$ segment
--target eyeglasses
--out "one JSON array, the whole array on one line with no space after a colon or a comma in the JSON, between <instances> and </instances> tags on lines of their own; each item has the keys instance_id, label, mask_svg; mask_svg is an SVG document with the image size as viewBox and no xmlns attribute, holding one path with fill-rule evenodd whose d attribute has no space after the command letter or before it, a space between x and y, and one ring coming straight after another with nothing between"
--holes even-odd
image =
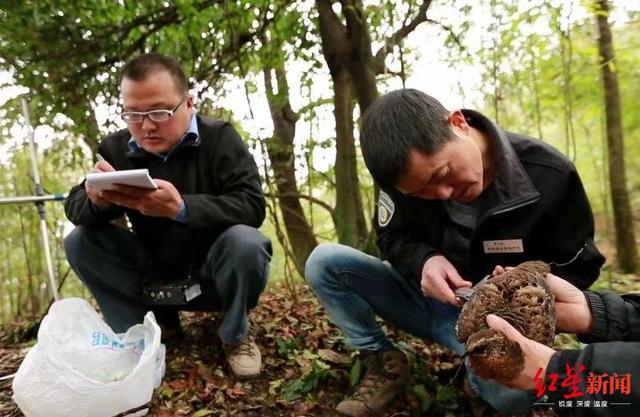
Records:
<instances>
[{"instance_id":1,"label":"eyeglasses","mask_svg":"<svg viewBox=\"0 0 640 417\"><path fill-rule=\"evenodd\" d=\"M142 123L147 116L151 121L156 122L163 122L169 120L175 113L180 106L189 96L184 96L178 104L171 110L153 110L146 112L124 112L120 114L121 118L128 123Z\"/></svg>"}]
</instances>

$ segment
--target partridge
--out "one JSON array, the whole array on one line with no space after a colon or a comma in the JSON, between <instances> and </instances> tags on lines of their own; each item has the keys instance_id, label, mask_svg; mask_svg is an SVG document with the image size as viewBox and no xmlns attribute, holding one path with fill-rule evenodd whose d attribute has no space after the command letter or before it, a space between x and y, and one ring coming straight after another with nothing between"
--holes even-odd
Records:
<instances>
[{"instance_id":1,"label":"partridge","mask_svg":"<svg viewBox=\"0 0 640 417\"><path fill-rule=\"evenodd\" d=\"M464 343L470 366L479 377L486 379L509 380L518 375L524 367L524 358L519 344L505 337L502 333L488 328L485 317L489 314L495 314L506 320L527 338L551 346L555 335L555 319L554 296L545 279L550 267L546 263L539 261L529 261L522 264L500 275L492 277L472 294L463 307L456 325L456 334L459 341Z\"/></svg>"}]
</instances>

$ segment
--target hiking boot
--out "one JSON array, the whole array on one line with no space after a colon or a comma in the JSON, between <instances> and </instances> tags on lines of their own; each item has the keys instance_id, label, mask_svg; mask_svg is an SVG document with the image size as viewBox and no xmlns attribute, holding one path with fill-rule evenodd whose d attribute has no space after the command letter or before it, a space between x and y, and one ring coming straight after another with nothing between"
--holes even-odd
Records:
<instances>
[{"instance_id":1,"label":"hiking boot","mask_svg":"<svg viewBox=\"0 0 640 417\"><path fill-rule=\"evenodd\" d=\"M225 351L228 363L232 371L238 378L245 379L255 377L259 375L261 368L261 354L258 347L252 338L248 338L239 344L234 346L223 344L224 351Z\"/></svg>"},{"instance_id":2,"label":"hiking boot","mask_svg":"<svg viewBox=\"0 0 640 417\"><path fill-rule=\"evenodd\" d=\"M336 409L341 414L353 417L366 417L379 415L391 402L394 398L409 381L411 368L407 357L402 351L394 349L382 352L371 352L362 355L362 361L367 370L352 396L339 403Z\"/></svg>"}]
</instances>

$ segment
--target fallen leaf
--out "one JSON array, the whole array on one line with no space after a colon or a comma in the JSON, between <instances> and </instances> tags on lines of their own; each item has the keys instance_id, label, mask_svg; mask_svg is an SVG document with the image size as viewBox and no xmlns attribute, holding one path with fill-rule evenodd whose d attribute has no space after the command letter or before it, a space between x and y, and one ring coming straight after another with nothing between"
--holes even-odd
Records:
<instances>
[{"instance_id":1,"label":"fallen leaf","mask_svg":"<svg viewBox=\"0 0 640 417\"><path fill-rule=\"evenodd\" d=\"M242 387L240 383L238 383L232 387L225 390L226 395L233 399L237 399L238 398L246 395L246 393Z\"/></svg>"},{"instance_id":2,"label":"fallen leaf","mask_svg":"<svg viewBox=\"0 0 640 417\"><path fill-rule=\"evenodd\" d=\"M180 392L184 391L192 385L191 381L189 380L178 379L170 382L168 384L173 390L180 391Z\"/></svg>"},{"instance_id":3,"label":"fallen leaf","mask_svg":"<svg viewBox=\"0 0 640 417\"><path fill-rule=\"evenodd\" d=\"M212 410L206 409L202 409L197 411L190 417L203 417L208 416L213 414L215 412Z\"/></svg>"},{"instance_id":4,"label":"fallen leaf","mask_svg":"<svg viewBox=\"0 0 640 417\"><path fill-rule=\"evenodd\" d=\"M352 359L348 354L340 353L330 349L319 349L317 353L320 358L325 361L331 363L343 365L349 365L352 363Z\"/></svg>"}]
</instances>

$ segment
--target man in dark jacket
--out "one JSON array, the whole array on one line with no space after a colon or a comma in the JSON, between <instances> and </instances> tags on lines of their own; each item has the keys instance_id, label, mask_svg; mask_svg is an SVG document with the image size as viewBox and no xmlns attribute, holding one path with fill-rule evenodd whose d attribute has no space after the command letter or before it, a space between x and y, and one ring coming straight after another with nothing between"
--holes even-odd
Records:
<instances>
[{"instance_id":1,"label":"man in dark jacket","mask_svg":"<svg viewBox=\"0 0 640 417\"><path fill-rule=\"evenodd\" d=\"M558 331L577 334L580 341L591 344L582 350L568 350L558 351L524 337L506 321L495 315L488 316L487 321L490 327L499 331L520 344L525 358L525 366L519 376L509 381L502 381L506 386L535 392L540 404L553 405L558 415L575 416L637 416L640 405L640 391L638 383L640 379L640 293L622 296L609 292L581 291L569 283L556 276L549 274L546 280L556 296L556 326Z\"/></svg>"},{"instance_id":2,"label":"man in dark jacket","mask_svg":"<svg viewBox=\"0 0 640 417\"><path fill-rule=\"evenodd\" d=\"M268 278L271 244L257 229L265 218L265 204L256 163L243 142L230 124L207 119L196 114L185 74L173 59L157 54L145 54L134 59L123 68L121 90L124 111L121 115L129 128L108 136L100 143L99 154L104 160L96 163L95 172L146 168L157 185L156 190L120 185L109 191L98 191L85 182L73 187L65 204L66 216L78 227L65 238L65 250L70 264L95 297L107 321L117 333L141 322L147 310L153 310L165 336L175 335L180 330L178 309L224 311L219 331L231 370L242 378L258 375L261 367L260 351L249 334L247 311L255 306ZM143 286L160 281L177 282L189 278L199 282L203 293L185 305L167 307L145 305L142 298ZM109 221L127 214L132 231L112 225Z\"/></svg>"},{"instance_id":3,"label":"man in dark jacket","mask_svg":"<svg viewBox=\"0 0 640 417\"><path fill-rule=\"evenodd\" d=\"M380 189L376 223L380 251L385 262L341 245L327 244L317 247L307 262L305 277L333 320L346 334L348 342L360 351L373 371L367 374L353 396L339 404L338 411L355 417L381 411L404 384L409 374L406 359L385 336L374 315L410 333L436 341L462 354L465 348L455 338L454 326L459 312L454 291L477 282L499 264L515 265L527 260L543 260L551 264L553 272L586 289L597 277L604 259L593 244L594 225L590 207L575 167L556 150L538 140L505 131L478 112L471 110L448 111L434 98L415 90L405 89L389 93L374 103L363 117L360 141L365 162ZM481 381L471 373L472 386L497 409L510 414L525 412L532 407L534 398L521 391L509 390L489 381Z\"/></svg>"}]
</instances>

